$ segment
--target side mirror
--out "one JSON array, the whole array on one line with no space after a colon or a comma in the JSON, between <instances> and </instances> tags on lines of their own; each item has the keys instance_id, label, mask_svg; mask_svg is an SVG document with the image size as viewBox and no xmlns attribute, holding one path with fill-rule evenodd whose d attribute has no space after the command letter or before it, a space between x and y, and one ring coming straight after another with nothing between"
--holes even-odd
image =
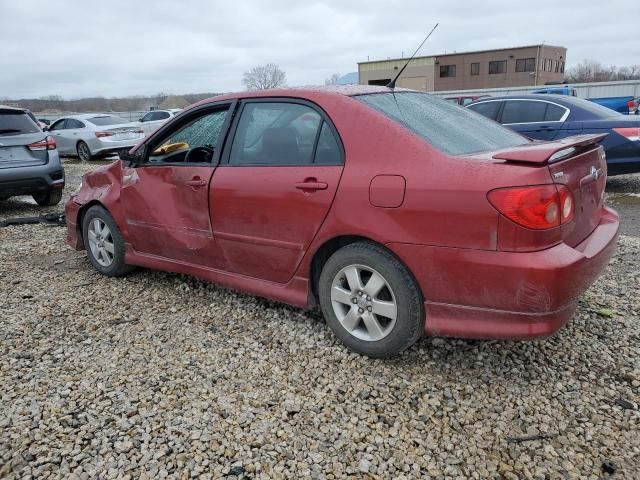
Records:
<instances>
[{"instance_id":1,"label":"side mirror","mask_svg":"<svg viewBox=\"0 0 640 480\"><path fill-rule=\"evenodd\" d=\"M49 131L49 127L46 125L45 124L42 128L43 132L45 132Z\"/></svg>"},{"instance_id":2,"label":"side mirror","mask_svg":"<svg viewBox=\"0 0 640 480\"><path fill-rule=\"evenodd\" d=\"M143 117L141 117L137 120L140 122L144 122Z\"/></svg>"},{"instance_id":3,"label":"side mirror","mask_svg":"<svg viewBox=\"0 0 640 480\"><path fill-rule=\"evenodd\" d=\"M145 155L146 147L141 147L133 153L130 153L130 151L123 152L119 154L120 159L122 160L125 166L130 167L134 167L138 165L143 163Z\"/></svg>"}]
</instances>

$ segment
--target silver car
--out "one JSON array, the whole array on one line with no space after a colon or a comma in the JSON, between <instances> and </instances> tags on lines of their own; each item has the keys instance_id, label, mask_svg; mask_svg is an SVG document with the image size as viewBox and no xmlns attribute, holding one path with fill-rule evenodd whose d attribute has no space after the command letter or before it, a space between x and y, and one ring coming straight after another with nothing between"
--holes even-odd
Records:
<instances>
[{"instance_id":1,"label":"silver car","mask_svg":"<svg viewBox=\"0 0 640 480\"><path fill-rule=\"evenodd\" d=\"M47 130L55 138L60 155L77 155L83 162L117 153L125 152L138 143L145 135L138 122L129 122L117 116L105 114L83 114L61 118L55 121Z\"/></svg>"},{"instance_id":2,"label":"silver car","mask_svg":"<svg viewBox=\"0 0 640 480\"><path fill-rule=\"evenodd\" d=\"M168 109L164 110L154 110L147 113L139 119L142 128L147 136L170 119L177 115L182 110L178 109Z\"/></svg>"}]
</instances>

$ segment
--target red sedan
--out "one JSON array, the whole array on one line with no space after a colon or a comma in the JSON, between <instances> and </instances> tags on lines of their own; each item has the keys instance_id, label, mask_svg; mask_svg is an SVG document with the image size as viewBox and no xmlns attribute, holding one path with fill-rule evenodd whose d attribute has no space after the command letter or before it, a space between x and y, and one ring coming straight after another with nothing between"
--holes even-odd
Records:
<instances>
[{"instance_id":1,"label":"red sedan","mask_svg":"<svg viewBox=\"0 0 640 480\"><path fill-rule=\"evenodd\" d=\"M585 135L552 142L534 142L475 113L428 94L382 87L332 87L313 89L290 89L223 95L198 103L168 122L132 150L125 161L117 161L85 175L80 191L66 204L69 244L76 249L87 248L89 260L98 271L109 276L123 275L135 266L178 272L304 308L319 304L332 331L349 349L374 357L392 356L413 344L422 334L477 338L522 339L550 335L564 325L574 312L579 297L603 271L615 247L619 224L617 214L603 205L607 166L598 135Z\"/></svg>"}]
</instances>

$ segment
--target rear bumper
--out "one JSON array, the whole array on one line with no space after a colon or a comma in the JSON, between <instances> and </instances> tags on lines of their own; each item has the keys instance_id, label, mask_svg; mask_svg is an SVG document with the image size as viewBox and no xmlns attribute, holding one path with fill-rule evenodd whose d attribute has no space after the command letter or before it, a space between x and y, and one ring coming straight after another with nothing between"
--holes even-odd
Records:
<instances>
[{"instance_id":1,"label":"rear bumper","mask_svg":"<svg viewBox=\"0 0 640 480\"><path fill-rule=\"evenodd\" d=\"M6 168L0 169L0 197L7 197L19 195L26 195L53 189L62 189L65 185L65 177L64 170L59 161L51 161L43 165Z\"/></svg>"},{"instance_id":2,"label":"rear bumper","mask_svg":"<svg viewBox=\"0 0 640 480\"><path fill-rule=\"evenodd\" d=\"M425 295L425 332L429 335L469 338L518 339L541 337L553 334L567 322L574 312L579 298L604 270L615 249L619 228L619 219L616 212L605 208L600 224L584 241L575 247L561 244L543 251L518 253L459 249L400 244L389 245L412 270Z\"/></svg>"}]
</instances>

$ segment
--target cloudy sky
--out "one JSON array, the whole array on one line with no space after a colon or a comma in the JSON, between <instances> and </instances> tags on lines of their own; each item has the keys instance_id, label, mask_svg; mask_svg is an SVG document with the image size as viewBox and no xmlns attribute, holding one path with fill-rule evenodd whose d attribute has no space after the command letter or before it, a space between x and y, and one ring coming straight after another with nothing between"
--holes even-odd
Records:
<instances>
[{"instance_id":1,"label":"cloudy sky","mask_svg":"<svg viewBox=\"0 0 640 480\"><path fill-rule=\"evenodd\" d=\"M242 73L256 65L273 62L285 69L289 85L321 84L334 72L343 74L357 69L357 61L408 55L437 21L441 25L420 53L424 55L543 43L568 47L568 67L588 57L609 65L640 64L640 11L629 11L638 0L567 0L541 3L499 0L404 0L400 2L369 0L314 1L310 0L238 0L234 1L174 0L135 1L127 0L80 1L68 0L0 0L0 98L42 97L48 95L60 95L66 98L89 96L123 96L140 94L214 92L241 90Z\"/></svg>"}]
</instances>

